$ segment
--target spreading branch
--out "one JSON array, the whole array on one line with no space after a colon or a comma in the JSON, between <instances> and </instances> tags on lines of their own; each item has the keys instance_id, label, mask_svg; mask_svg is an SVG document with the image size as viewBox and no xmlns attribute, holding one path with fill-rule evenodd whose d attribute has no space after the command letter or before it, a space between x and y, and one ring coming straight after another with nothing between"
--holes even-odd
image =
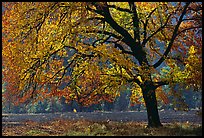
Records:
<instances>
[{"instance_id":1,"label":"spreading branch","mask_svg":"<svg viewBox=\"0 0 204 138\"><path fill-rule=\"evenodd\" d=\"M142 43L143 46L155 35L159 32L166 27L171 15L171 13L167 18L166 22L164 23L165 24L160 27L153 33L147 38L145 38L144 39ZM145 36L146 37L146 33ZM145 26L145 28L146 28L146 27ZM146 31L146 30L145 29L145 31Z\"/></svg>"},{"instance_id":2,"label":"spreading branch","mask_svg":"<svg viewBox=\"0 0 204 138\"><path fill-rule=\"evenodd\" d=\"M166 50L163 55L153 66L155 68L156 68L161 65L161 63L165 60L165 56L166 58L167 56L170 51L174 41L177 35L178 30L183 18L186 13L186 11L190 3L191 2L187 2L186 5L185 5L182 13L176 26L175 27L172 37Z\"/></svg>"},{"instance_id":3,"label":"spreading branch","mask_svg":"<svg viewBox=\"0 0 204 138\"><path fill-rule=\"evenodd\" d=\"M141 20L144 26L144 30L143 35L144 35L144 39L142 43L143 46L145 46L147 33L147 28L148 22L151 16L154 12L154 10L155 12L157 8L155 8L155 9L151 11L147 18L146 17L145 23Z\"/></svg>"},{"instance_id":4,"label":"spreading branch","mask_svg":"<svg viewBox=\"0 0 204 138\"><path fill-rule=\"evenodd\" d=\"M132 13L131 10L119 7L115 5L108 5L109 8L113 8L122 12L125 12Z\"/></svg>"}]
</instances>

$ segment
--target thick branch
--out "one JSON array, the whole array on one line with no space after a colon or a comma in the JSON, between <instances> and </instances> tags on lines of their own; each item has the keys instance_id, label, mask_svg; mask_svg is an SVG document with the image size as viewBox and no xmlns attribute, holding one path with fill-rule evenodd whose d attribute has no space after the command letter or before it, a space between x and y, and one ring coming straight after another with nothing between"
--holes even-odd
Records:
<instances>
[{"instance_id":1,"label":"thick branch","mask_svg":"<svg viewBox=\"0 0 204 138\"><path fill-rule=\"evenodd\" d=\"M105 18L105 20L115 31L121 35L123 39L120 41L122 41L129 46L132 52L133 52L133 56L138 60L140 64L143 64L146 54L139 42L136 42L129 33L129 32L122 27L117 23L116 22L112 17L110 13L109 8L107 5L108 4L102 4L104 5L94 2L94 4L96 8L95 12L101 15ZM144 61L147 62L147 61L148 60Z\"/></svg>"},{"instance_id":2,"label":"thick branch","mask_svg":"<svg viewBox=\"0 0 204 138\"><path fill-rule=\"evenodd\" d=\"M137 13L135 4L133 3L135 2L129 2L130 9L133 15L132 18L133 22L133 26L134 30L133 28L134 32L134 40L140 43L140 38L139 25L139 21Z\"/></svg>"},{"instance_id":3,"label":"thick branch","mask_svg":"<svg viewBox=\"0 0 204 138\"><path fill-rule=\"evenodd\" d=\"M159 82L154 82L154 85L156 88L164 85L168 85L170 83L166 81L161 81Z\"/></svg>"},{"instance_id":4,"label":"thick branch","mask_svg":"<svg viewBox=\"0 0 204 138\"><path fill-rule=\"evenodd\" d=\"M134 46L135 48L136 44L134 40L128 32L129 31L127 31L122 27L115 22L110 14L111 13L107 13L105 19L108 24L117 32L124 37L124 40L123 41L129 46L133 47Z\"/></svg>"},{"instance_id":5,"label":"thick branch","mask_svg":"<svg viewBox=\"0 0 204 138\"><path fill-rule=\"evenodd\" d=\"M124 37L123 42L125 43L133 49L138 46L137 45L137 44L132 37L128 32L127 30L126 30L115 22L110 13L109 8L108 6L104 6L100 5L102 6L97 5L97 7L96 5L97 11L94 11L103 16L104 16L106 22L117 32Z\"/></svg>"}]
</instances>

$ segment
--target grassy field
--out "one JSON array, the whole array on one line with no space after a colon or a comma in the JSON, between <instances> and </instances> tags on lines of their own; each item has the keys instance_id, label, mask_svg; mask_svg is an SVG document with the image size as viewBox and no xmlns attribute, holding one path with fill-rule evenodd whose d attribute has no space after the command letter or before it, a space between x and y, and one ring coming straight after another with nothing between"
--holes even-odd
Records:
<instances>
[{"instance_id":1,"label":"grassy field","mask_svg":"<svg viewBox=\"0 0 204 138\"><path fill-rule=\"evenodd\" d=\"M202 136L202 125L196 124L192 124L187 122L185 123L169 123L163 124L164 126L160 128L146 128L147 123L129 122L114 122L110 121L106 122L100 122L84 120L63 120L57 119L59 120L55 120L48 122L40 123L29 121L25 122L24 125L19 126L11 125L3 126L2 131L2 135L5 136Z\"/></svg>"}]
</instances>

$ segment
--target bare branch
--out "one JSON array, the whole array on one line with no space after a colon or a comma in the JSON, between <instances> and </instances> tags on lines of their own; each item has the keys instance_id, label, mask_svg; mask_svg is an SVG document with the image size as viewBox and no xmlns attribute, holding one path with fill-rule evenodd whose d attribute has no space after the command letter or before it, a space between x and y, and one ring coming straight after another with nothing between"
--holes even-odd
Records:
<instances>
[{"instance_id":1,"label":"bare branch","mask_svg":"<svg viewBox=\"0 0 204 138\"><path fill-rule=\"evenodd\" d=\"M122 52L123 53L132 55L134 54L130 51L127 51L123 48L124 47L116 42L112 42L116 45L114 45L115 47L120 49Z\"/></svg>"},{"instance_id":2,"label":"bare branch","mask_svg":"<svg viewBox=\"0 0 204 138\"><path fill-rule=\"evenodd\" d=\"M103 30L105 31L97 30L86 30L85 34L86 33L97 33L101 34L110 35L115 38L118 39L120 39L122 42L122 37L110 32Z\"/></svg>"},{"instance_id":3,"label":"bare branch","mask_svg":"<svg viewBox=\"0 0 204 138\"><path fill-rule=\"evenodd\" d=\"M109 40L112 35L110 35L105 39L99 39L95 40L92 44L93 47L95 47L96 42L98 42L102 40L104 41L100 42L102 44L106 42L108 42L108 38Z\"/></svg>"},{"instance_id":4,"label":"bare branch","mask_svg":"<svg viewBox=\"0 0 204 138\"><path fill-rule=\"evenodd\" d=\"M125 8L118 7L115 5L108 5L109 8L113 8L120 11L125 12L132 13L129 9L125 9Z\"/></svg>"},{"instance_id":5,"label":"bare branch","mask_svg":"<svg viewBox=\"0 0 204 138\"><path fill-rule=\"evenodd\" d=\"M197 26L184 29L178 32L176 35L177 36L182 33L189 30L194 29L202 28L202 23L201 26Z\"/></svg>"},{"instance_id":6,"label":"bare branch","mask_svg":"<svg viewBox=\"0 0 204 138\"><path fill-rule=\"evenodd\" d=\"M178 30L183 18L186 13L186 11L190 3L191 2L187 2L186 5L185 5L182 13L176 26L175 27L172 37L168 46L162 57L157 61L159 62L157 62L152 66L155 68L157 68L160 64L161 66L161 63L165 60L165 56L166 58L167 56L170 51L174 41L177 35Z\"/></svg>"},{"instance_id":7,"label":"bare branch","mask_svg":"<svg viewBox=\"0 0 204 138\"><path fill-rule=\"evenodd\" d=\"M159 28L147 38L145 38L144 39L142 43L143 46L155 35L159 32L166 27L167 24L169 19L170 19L171 13L167 18L167 19L164 25L163 25ZM146 33L145 36L146 37Z\"/></svg>"},{"instance_id":8,"label":"bare branch","mask_svg":"<svg viewBox=\"0 0 204 138\"><path fill-rule=\"evenodd\" d=\"M147 18L146 17L145 24L142 20L142 22L144 26L144 39L142 45L145 46L146 37L147 33L147 27L149 19L153 13L155 11L156 11L157 8L155 8L155 9L151 11Z\"/></svg>"}]
</instances>

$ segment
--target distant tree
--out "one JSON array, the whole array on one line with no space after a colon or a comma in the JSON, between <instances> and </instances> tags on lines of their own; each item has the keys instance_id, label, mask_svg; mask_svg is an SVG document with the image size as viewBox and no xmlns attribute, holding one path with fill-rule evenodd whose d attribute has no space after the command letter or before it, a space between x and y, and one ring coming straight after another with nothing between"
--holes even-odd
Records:
<instances>
[{"instance_id":1,"label":"distant tree","mask_svg":"<svg viewBox=\"0 0 204 138\"><path fill-rule=\"evenodd\" d=\"M122 92L121 91L119 98L118 96L114 102L114 110L119 111L127 111L128 109L128 108L130 101L131 92L127 90Z\"/></svg>"}]
</instances>

